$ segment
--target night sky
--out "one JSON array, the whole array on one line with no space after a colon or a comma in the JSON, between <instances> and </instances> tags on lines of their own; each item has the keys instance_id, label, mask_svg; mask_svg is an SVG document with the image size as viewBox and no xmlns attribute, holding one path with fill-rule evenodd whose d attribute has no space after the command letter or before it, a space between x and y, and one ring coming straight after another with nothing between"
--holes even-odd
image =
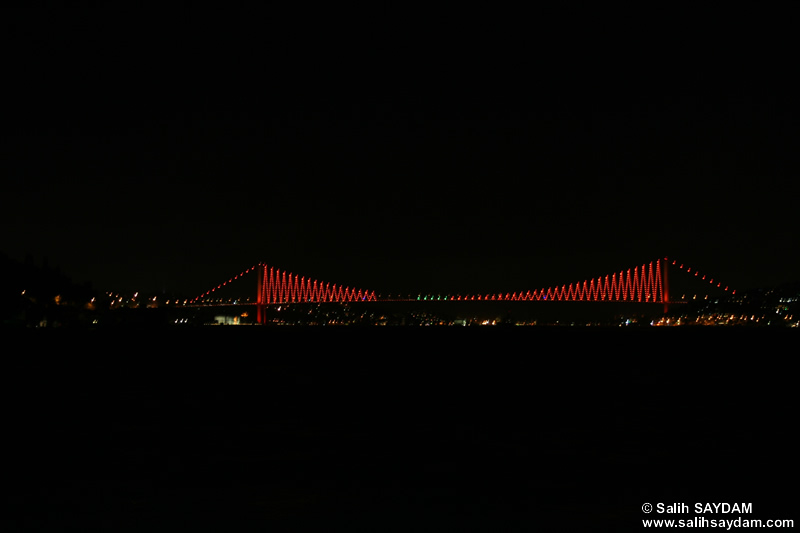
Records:
<instances>
[{"instance_id":1,"label":"night sky","mask_svg":"<svg viewBox=\"0 0 800 533\"><path fill-rule=\"evenodd\" d=\"M76 282L91 281L96 288L179 291L195 295L260 261L315 279L389 293L528 290L605 275L668 255L740 288L800 280L797 230L798 106L781 14L731 20L646 17L620 20L613 14L503 15L496 19L474 12L469 23L451 13L318 14L255 12L144 12L98 8L83 12L39 9L4 13L0 223L0 251L22 261L27 254L61 268Z\"/></svg>"}]
</instances>

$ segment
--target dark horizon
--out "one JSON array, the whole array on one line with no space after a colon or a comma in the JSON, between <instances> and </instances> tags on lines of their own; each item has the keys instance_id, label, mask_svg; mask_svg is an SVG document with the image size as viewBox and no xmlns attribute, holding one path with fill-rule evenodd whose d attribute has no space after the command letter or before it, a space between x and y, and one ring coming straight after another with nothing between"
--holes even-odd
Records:
<instances>
[{"instance_id":1,"label":"dark horizon","mask_svg":"<svg viewBox=\"0 0 800 533\"><path fill-rule=\"evenodd\" d=\"M233 14L242 31L200 14L154 20L105 11L53 13L22 10L7 19L9 95L3 110L2 251L17 260L46 257L78 283L89 281L99 288L199 293L260 261L304 276L391 293L408 291L483 292L525 290L579 281L670 256L742 289L798 281L800 257L792 203L798 192L796 148L797 103L775 43L764 43L764 55L749 44L720 51L702 40L687 54L653 38L626 55L597 28L574 35L574 42L543 55L542 46L563 40L558 27L521 41L459 38L457 48L441 33L411 44L388 31L362 42L319 32L308 38L271 31L264 35ZM210 38L216 27L226 39ZM607 57L628 58L614 64Z\"/></svg>"}]
</instances>

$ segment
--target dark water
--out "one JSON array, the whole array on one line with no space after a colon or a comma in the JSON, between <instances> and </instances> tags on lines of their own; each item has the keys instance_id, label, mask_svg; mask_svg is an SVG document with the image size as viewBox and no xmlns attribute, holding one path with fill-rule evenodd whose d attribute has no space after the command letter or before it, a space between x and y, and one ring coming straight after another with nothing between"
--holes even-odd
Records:
<instances>
[{"instance_id":1,"label":"dark water","mask_svg":"<svg viewBox=\"0 0 800 533\"><path fill-rule=\"evenodd\" d=\"M7 333L3 356L4 470L10 510L0 518L2 531L587 531L640 530L644 502L753 502L756 518L794 518L796 507L783 485L797 476L795 384L796 330L533 328L365 328L315 329L232 327L191 330L35 331Z\"/></svg>"}]
</instances>

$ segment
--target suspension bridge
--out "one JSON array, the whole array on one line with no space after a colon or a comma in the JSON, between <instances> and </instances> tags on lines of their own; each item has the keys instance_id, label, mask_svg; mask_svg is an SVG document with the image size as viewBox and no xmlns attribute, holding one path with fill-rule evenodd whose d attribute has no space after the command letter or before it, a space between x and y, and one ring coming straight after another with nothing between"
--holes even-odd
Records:
<instances>
[{"instance_id":1,"label":"suspension bridge","mask_svg":"<svg viewBox=\"0 0 800 533\"><path fill-rule=\"evenodd\" d=\"M519 292L441 295L420 295L415 298L387 297L377 296L375 291L324 282L291 273L262 262L256 264L212 288L188 302L189 306L208 306L219 305L214 294L227 285L235 283L252 272L257 274L256 301L244 304L257 306L257 322L264 323L266 306L278 304L335 302L339 303L393 301L560 301L575 302L619 302L663 304L665 314L671 304L684 302L671 300L669 290L669 273L672 267L731 294L736 293L719 281L675 260L665 257L613 273L569 284Z\"/></svg>"}]
</instances>

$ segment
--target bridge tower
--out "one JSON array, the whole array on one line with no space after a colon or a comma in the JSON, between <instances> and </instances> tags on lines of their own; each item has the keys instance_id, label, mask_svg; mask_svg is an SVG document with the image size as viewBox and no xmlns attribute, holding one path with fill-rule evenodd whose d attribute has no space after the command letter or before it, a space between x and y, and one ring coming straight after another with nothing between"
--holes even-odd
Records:
<instances>
[{"instance_id":1,"label":"bridge tower","mask_svg":"<svg viewBox=\"0 0 800 533\"><path fill-rule=\"evenodd\" d=\"M264 290L264 266L259 262L257 269L257 300L256 304L257 310L257 323L263 325L266 320L265 313Z\"/></svg>"},{"instance_id":2,"label":"bridge tower","mask_svg":"<svg viewBox=\"0 0 800 533\"><path fill-rule=\"evenodd\" d=\"M662 277L663 275L662 288L663 292L662 299L664 306L664 314L667 314L669 310L669 293L668 270L668 264L669 262L667 257L665 257L663 262Z\"/></svg>"}]
</instances>

